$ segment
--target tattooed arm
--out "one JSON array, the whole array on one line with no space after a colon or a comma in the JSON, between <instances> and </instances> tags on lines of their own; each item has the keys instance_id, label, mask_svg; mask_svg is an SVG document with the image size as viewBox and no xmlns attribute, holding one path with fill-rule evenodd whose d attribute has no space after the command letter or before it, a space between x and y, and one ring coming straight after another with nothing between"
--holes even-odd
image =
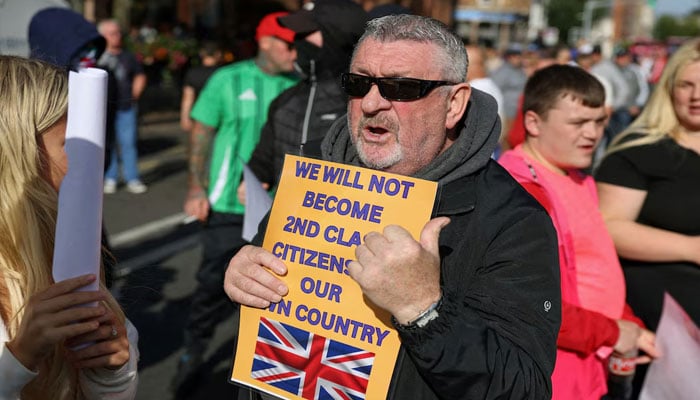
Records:
<instances>
[{"instance_id":1,"label":"tattooed arm","mask_svg":"<svg viewBox=\"0 0 700 400\"><path fill-rule=\"evenodd\" d=\"M215 133L215 128L205 125L198 121L195 121L190 136L189 158L188 179L188 191L184 206L184 210L187 214L195 217L201 221L205 221L209 213L209 206L204 181L206 168L205 164L208 153L209 153L212 139Z\"/></svg>"}]
</instances>

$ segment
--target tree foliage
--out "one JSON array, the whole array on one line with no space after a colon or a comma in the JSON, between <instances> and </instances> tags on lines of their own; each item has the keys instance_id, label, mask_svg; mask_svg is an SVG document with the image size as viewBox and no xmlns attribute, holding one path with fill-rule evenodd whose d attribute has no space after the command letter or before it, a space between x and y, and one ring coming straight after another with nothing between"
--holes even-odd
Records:
<instances>
[{"instance_id":1,"label":"tree foliage","mask_svg":"<svg viewBox=\"0 0 700 400\"><path fill-rule=\"evenodd\" d=\"M548 24L559 29L559 42L566 41L569 35L569 29L582 26L582 14L585 1L581 0L549 0L546 13L547 15Z\"/></svg>"},{"instance_id":2,"label":"tree foliage","mask_svg":"<svg viewBox=\"0 0 700 400\"><path fill-rule=\"evenodd\" d=\"M658 18L654 28L654 38L661 40L665 40L670 37L692 37L700 35L700 18L696 15L691 14L691 15L683 17L676 17L668 15L664 15Z\"/></svg>"}]
</instances>

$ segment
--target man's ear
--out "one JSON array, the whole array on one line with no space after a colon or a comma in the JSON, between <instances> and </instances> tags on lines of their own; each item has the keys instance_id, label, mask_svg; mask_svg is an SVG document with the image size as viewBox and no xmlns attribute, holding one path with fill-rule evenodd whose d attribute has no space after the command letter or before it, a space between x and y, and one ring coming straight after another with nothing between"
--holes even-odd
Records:
<instances>
[{"instance_id":1,"label":"man's ear","mask_svg":"<svg viewBox=\"0 0 700 400\"><path fill-rule=\"evenodd\" d=\"M271 42L273 39L269 36L263 36L259 39L258 44L259 51L260 50L267 51L269 50L271 46Z\"/></svg>"},{"instance_id":2,"label":"man's ear","mask_svg":"<svg viewBox=\"0 0 700 400\"><path fill-rule=\"evenodd\" d=\"M523 121L526 132L526 136L529 135L534 137L538 137L540 133L539 130L539 124L541 120L540 116L532 110L527 110L523 117Z\"/></svg>"},{"instance_id":3,"label":"man's ear","mask_svg":"<svg viewBox=\"0 0 700 400\"><path fill-rule=\"evenodd\" d=\"M448 101L448 105L446 119L446 129L453 129L461 119L466 109L471 93L471 86L467 83L459 83L461 84L454 85L451 90L451 96Z\"/></svg>"}]
</instances>

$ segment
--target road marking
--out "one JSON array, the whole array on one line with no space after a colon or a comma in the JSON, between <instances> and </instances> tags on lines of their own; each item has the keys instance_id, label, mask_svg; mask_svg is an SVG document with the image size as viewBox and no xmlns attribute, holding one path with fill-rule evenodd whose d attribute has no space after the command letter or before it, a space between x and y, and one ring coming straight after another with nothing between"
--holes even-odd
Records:
<instances>
[{"instance_id":1,"label":"road marking","mask_svg":"<svg viewBox=\"0 0 700 400\"><path fill-rule=\"evenodd\" d=\"M180 159L186 159L186 146L179 144L166 150L155 153L154 155L145 157L138 162L139 171L144 176L169 161Z\"/></svg>"},{"instance_id":2,"label":"road marking","mask_svg":"<svg viewBox=\"0 0 700 400\"><path fill-rule=\"evenodd\" d=\"M194 221L192 217L182 212L161 219L144 224L120 233L114 234L109 236L109 244L114 248L125 246L141 240L177 226L187 224Z\"/></svg>"}]
</instances>

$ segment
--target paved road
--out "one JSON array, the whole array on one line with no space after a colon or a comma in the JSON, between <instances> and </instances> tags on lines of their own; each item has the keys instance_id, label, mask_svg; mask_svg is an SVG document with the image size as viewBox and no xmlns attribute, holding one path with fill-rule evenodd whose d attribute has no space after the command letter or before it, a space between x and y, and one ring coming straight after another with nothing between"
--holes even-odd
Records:
<instances>
[{"instance_id":1,"label":"paved road","mask_svg":"<svg viewBox=\"0 0 700 400\"><path fill-rule=\"evenodd\" d=\"M182 204L186 189L186 134L179 129L176 113L167 112L143 116L140 128L140 168L144 182L150 187L146 194L135 195L122 190L112 195L106 195L104 205L104 223L118 262L117 269L118 278L113 289L118 296L128 315L140 332L140 381L137 400L172 399L168 386L175 373L177 360L182 350L183 328L190 298L195 288L195 275L200 257L197 223L183 223ZM234 347L232 343L237 331L231 317L220 325L208 349L204 382L189 398L194 399L236 399L236 386L227 383Z\"/></svg>"}]
</instances>

